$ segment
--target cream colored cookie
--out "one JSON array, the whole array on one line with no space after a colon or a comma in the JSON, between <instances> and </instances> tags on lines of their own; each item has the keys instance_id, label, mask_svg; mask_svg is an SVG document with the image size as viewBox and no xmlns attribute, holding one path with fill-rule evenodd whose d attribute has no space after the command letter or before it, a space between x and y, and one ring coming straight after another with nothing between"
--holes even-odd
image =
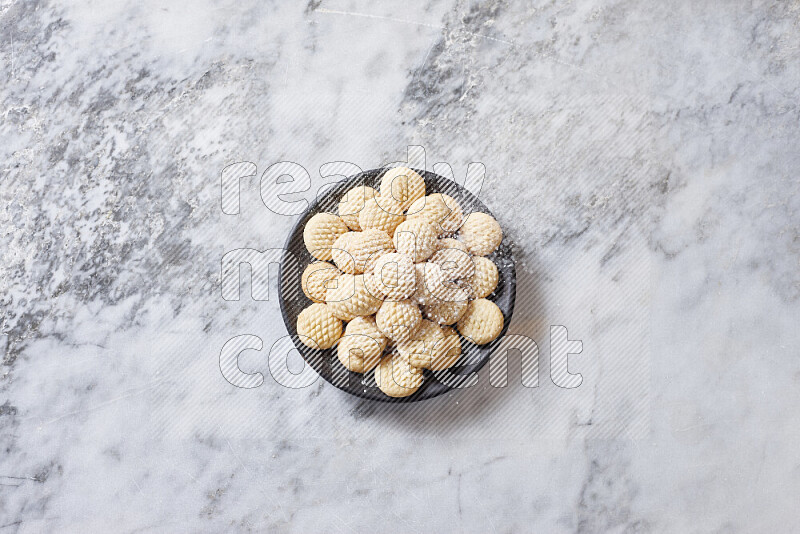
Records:
<instances>
[{"instance_id":1,"label":"cream colored cookie","mask_svg":"<svg viewBox=\"0 0 800 534\"><path fill-rule=\"evenodd\" d=\"M475 298L484 298L490 295L496 289L499 279L499 272L497 267L492 261L485 257L479 256L474 256L473 260L475 268L475 273L469 280Z\"/></svg>"},{"instance_id":2,"label":"cream colored cookie","mask_svg":"<svg viewBox=\"0 0 800 534\"><path fill-rule=\"evenodd\" d=\"M373 188L363 185L359 185L349 190L341 199L338 205L338 211L339 215L348 227L352 230L359 231L362 229L359 223L358 217L367 200L374 198L377 193Z\"/></svg>"},{"instance_id":3,"label":"cream colored cookie","mask_svg":"<svg viewBox=\"0 0 800 534\"><path fill-rule=\"evenodd\" d=\"M359 214L359 224L363 230L374 228L382 230L392 236L397 226L402 223L405 219L402 206L397 202L390 198L386 198L379 196L372 199L368 199Z\"/></svg>"},{"instance_id":4,"label":"cream colored cookie","mask_svg":"<svg viewBox=\"0 0 800 534\"><path fill-rule=\"evenodd\" d=\"M447 335L439 325L431 321L423 320L417 332L410 341L398 345L398 352L407 355L410 359L411 365L436 371L451 367L460 357L461 351L459 335L448 328L451 335Z\"/></svg>"},{"instance_id":5,"label":"cream colored cookie","mask_svg":"<svg viewBox=\"0 0 800 534\"><path fill-rule=\"evenodd\" d=\"M493 252L500 244L503 238L503 234L499 224L493 217L485 213L479 212L474 212L466 218L460 230L460 238L467 246L470 252L477 256L485 256Z\"/></svg>"},{"instance_id":6,"label":"cream colored cookie","mask_svg":"<svg viewBox=\"0 0 800 534\"><path fill-rule=\"evenodd\" d=\"M482 345L490 342L498 337L503 327L504 319L502 312L496 304L488 300L481 298L470 302L466 311L457 324L458 331L466 338L470 341L478 345Z\"/></svg>"},{"instance_id":7,"label":"cream colored cookie","mask_svg":"<svg viewBox=\"0 0 800 534\"><path fill-rule=\"evenodd\" d=\"M430 369L436 371L450 368L457 363L460 358L462 353L461 344L461 337L456 330L448 326L443 326L442 331L445 337L434 345L433 352L433 356Z\"/></svg>"},{"instance_id":8,"label":"cream colored cookie","mask_svg":"<svg viewBox=\"0 0 800 534\"><path fill-rule=\"evenodd\" d=\"M334 316L348 322L357 316L364 316L376 313L381 306L382 301L371 294L366 288L363 275L343 274L328 285L336 284L336 287L329 288L326 293L326 302Z\"/></svg>"},{"instance_id":9,"label":"cream colored cookie","mask_svg":"<svg viewBox=\"0 0 800 534\"><path fill-rule=\"evenodd\" d=\"M383 288L377 282L377 278L371 270L363 274L364 280L365 285L369 293L375 297L381 300L385 300L385 295L382 290Z\"/></svg>"},{"instance_id":10,"label":"cream colored cookie","mask_svg":"<svg viewBox=\"0 0 800 534\"><path fill-rule=\"evenodd\" d=\"M382 230L376 229L367 229L358 233L356 237L349 243L349 251L355 263L355 269L356 273L362 273L371 270L378 258L384 254L394 251L394 245L389 234Z\"/></svg>"},{"instance_id":11,"label":"cream colored cookie","mask_svg":"<svg viewBox=\"0 0 800 534\"><path fill-rule=\"evenodd\" d=\"M409 255L397 253L388 253L379 257L370 273L366 276L365 282L370 291L377 291L377 295L385 300L399 301L407 299L414 293L416 282L414 265Z\"/></svg>"},{"instance_id":12,"label":"cream colored cookie","mask_svg":"<svg viewBox=\"0 0 800 534\"><path fill-rule=\"evenodd\" d=\"M438 244L437 233L431 225L423 220L419 219L401 223L395 230L393 238L394 245L397 251L406 254L410 255L415 263L419 263L428 259L435 251Z\"/></svg>"},{"instance_id":13,"label":"cream colored cookie","mask_svg":"<svg viewBox=\"0 0 800 534\"><path fill-rule=\"evenodd\" d=\"M315 303L300 312L297 319L297 333L301 342L308 347L314 349L327 349L333 346L341 336L342 332L342 321L333 315L332 310L325 304Z\"/></svg>"},{"instance_id":14,"label":"cream colored cookie","mask_svg":"<svg viewBox=\"0 0 800 534\"><path fill-rule=\"evenodd\" d=\"M423 314L429 319L441 325L451 325L456 323L464 314L468 308L469 300L442 301L434 298L435 299L429 299L423 307Z\"/></svg>"},{"instance_id":15,"label":"cream colored cookie","mask_svg":"<svg viewBox=\"0 0 800 534\"><path fill-rule=\"evenodd\" d=\"M359 373L364 373L373 369L379 362L388 340L378 329L373 316L355 318L347 324L345 331L337 347L337 353L339 360L348 370Z\"/></svg>"},{"instance_id":16,"label":"cream colored cookie","mask_svg":"<svg viewBox=\"0 0 800 534\"><path fill-rule=\"evenodd\" d=\"M450 280L449 275L439 264L431 262L426 262L426 266L424 274L424 279L426 290L430 297L428 300L435 299L445 302L455 302L468 300L471 295L471 288L467 289L464 284L457 281Z\"/></svg>"},{"instance_id":17,"label":"cream colored cookie","mask_svg":"<svg viewBox=\"0 0 800 534\"><path fill-rule=\"evenodd\" d=\"M455 232L461 225L463 218L463 213L461 208L457 201L448 195L440 193L435 193L417 200L407 209L407 220L424 220L432 225L440 236L449 233Z\"/></svg>"},{"instance_id":18,"label":"cream colored cookie","mask_svg":"<svg viewBox=\"0 0 800 534\"><path fill-rule=\"evenodd\" d=\"M408 356L404 356L398 352L396 352L383 358L375 369L375 379L379 389L389 397L405 397L411 395L419 389L423 382L423 374L422 370L411 365Z\"/></svg>"},{"instance_id":19,"label":"cream colored cookie","mask_svg":"<svg viewBox=\"0 0 800 534\"><path fill-rule=\"evenodd\" d=\"M437 241L436 251L447 249L451 249L460 250L464 252L469 252L467 246L462 242L456 239L452 238L442 238Z\"/></svg>"},{"instance_id":20,"label":"cream colored cookie","mask_svg":"<svg viewBox=\"0 0 800 534\"><path fill-rule=\"evenodd\" d=\"M411 299L422 306L430 300L431 296L426 284L425 277L426 270L428 263L419 263L415 265L415 291L412 296Z\"/></svg>"},{"instance_id":21,"label":"cream colored cookie","mask_svg":"<svg viewBox=\"0 0 800 534\"><path fill-rule=\"evenodd\" d=\"M320 260L329 261L332 259L331 248L336 239L341 235L349 231L347 226L339 216L328 213L319 213L310 218L304 227L303 236L304 244L313 257Z\"/></svg>"},{"instance_id":22,"label":"cream colored cookie","mask_svg":"<svg viewBox=\"0 0 800 534\"><path fill-rule=\"evenodd\" d=\"M397 343L397 347L399 351L404 352L408 354L416 352L421 353L425 352L425 349L432 346L431 342L443 336L440 326L426 319L422 319L419 326L414 335Z\"/></svg>"},{"instance_id":23,"label":"cream colored cookie","mask_svg":"<svg viewBox=\"0 0 800 534\"><path fill-rule=\"evenodd\" d=\"M376 314L376 323L380 331L390 339L400 342L410 339L416 332L420 325L422 318L420 310L417 304L409 300L403 300L401 301L387 301L383 302Z\"/></svg>"},{"instance_id":24,"label":"cream colored cookie","mask_svg":"<svg viewBox=\"0 0 800 534\"><path fill-rule=\"evenodd\" d=\"M413 170L406 167L398 167L387 170L381 178L380 187L380 196L387 199L391 198L398 202L404 212L407 209L417 200L425 196L426 189L423 177Z\"/></svg>"},{"instance_id":25,"label":"cream colored cookie","mask_svg":"<svg viewBox=\"0 0 800 534\"><path fill-rule=\"evenodd\" d=\"M308 265L302 274L301 279L301 287L306 296L314 302L321 303L325 302L325 298L328 282L338 277L341 273L335 266L325 262L315 262Z\"/></svg>"},{"instance_id":26,"label":"cream colored cookie","mask_svg":"<svg viewBox=\"0 0 800 534\"><path fill-rule=\"evenodd\" d=\"M442 268L443 273L448 280L460 280L472 277L475 272L475 266L473 262L473 257L467 252L453 248L444 248L434 253L430 258L430 262L437 264Z\"/></svg>"},{"instance_id":27,"label":"cream colored cookie","mask_svg":"<svg viewBox=\"0 0 800 534\"><path fill-rule=\"evenodd\" d=\"M354 240L358 238L360 232L348 232L339 236L333 244L331 248L332 259L336 266L343 272L351 274L356 274L355 263L351 252L350 247Z\"/></svg>"}]
</instances>

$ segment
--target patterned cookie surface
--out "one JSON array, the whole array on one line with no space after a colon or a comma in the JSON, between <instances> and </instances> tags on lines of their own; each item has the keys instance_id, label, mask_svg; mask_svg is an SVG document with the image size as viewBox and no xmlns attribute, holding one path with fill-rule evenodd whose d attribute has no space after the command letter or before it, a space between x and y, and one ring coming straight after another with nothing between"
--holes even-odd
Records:
<instances>
[{"instance_id":1,"label":"patterned cookie surface","mask_svg":"<svg viewBox=\"0 0 800 534\"><path fill-rule=\"evenodd\" d=\"M403 354L409 356L412 366L434 370L441 370L451 367L459 359L461 352L459 336L449 328L447 332L437 324L431 321L423 320L417 332L410 341L398 345L398 351Z\"/></svg>"},{"instance_id":2,"label":"patterned cookie surface","mask_svg":"<svg viewBox=\"0 0 800 534\"><path fill-rule=\"evenodd\" d=\"M340 362L348 369L353 372L362 373L368 372L378 364L387 344L387 339L378 329L374 317L367 316L365 317L357 317L348 323L337 348L337 355Z\"/></svg>"},{"instance_id":3,"label":"patterned cookie surface","mask_svg":"<svg viewBox=\"0 0 800 534\"><path fill-rule=\"evenodd\" d=\"M339 216L328 213L317 213L307 222L303 231L303 238L305 246L312 256L319 260L328 261L332 259L331 247L339 236L349 231L349 229Z\"/></svg>"},{"instance_id":4,"label":"patterned cookie surface","mask_svg":"<svg viewBox=\"0 0 800 534\"><path fill-rule=\"evenodd\" d=\"M410 256L398 253L388 253L379 257L372 269L365 277L365 283L373 294L386 300L395 301L408 299L414 292L416 284L415 268Z\"/></svg>"},{"instance_id":5,"label":"patterned cookie surface","mask_svg":"<svg viewBox=\"0 0 800 534\"><path fill-rule=\"evenodd\" d=\"M463 213L461 208L457 201L448 195L440 193L435 193L419 199L408 208L407 215L408 220L424 220L432 225L439 235L455 232L461 225L463 218Z\"/></svg>"},{"instance_id":6,"label":"patterned cookie surface","mask_svg":"<svg viewBox=\"0 0 800 534\"><path fill-rule=\"evenodd\" d=\"M434 347L434 357L432 361L430 369L436 371L450 368L457 363L460 358L462 353L461 346L461 337L456 330L448 326L443 326L441 331L445 334L445 339L438 342Z\"/></svg>"},{"instance_id":7,"label":"patterned cookie surface","mask_svg":"<svg viewBox=\"0 0 800 534\"><path fill-rule=\"evenodd\" d=\"M478 256L485 256L497 249L501 242L503 237L502 231L498 222L491 216L485 213L479 212L473 212L466 219L460 230L460 235L461 239L467 246L470 252Z\"/></svg>"},{"instance_id":8,"label":"patterned cookie surface","mask_svg":"<svg viewBox=\"0 0 800 534\"><path fill-rule=\"evenodd\" d=\"M499 272L497 267L490 259L480 256L474 256L473 260L475 268L475 273L469 280L475 298L484 298L490 295L496 289L499 279Z\"/></svg>"},{"instance_id":9,"label":"patterned cookie surface","mask_svg":"<svg viewBox=\"0 0 800 534\"><path fill-rule=\"evenodd\" d=\"M406 167L397 167L388 170L383 174L380 184L380 196L387 199L393 199L399 204L403 211L407 209L417 200L425 196L426 186L423 178L413 170Z\"/></svg>"},{"instance_id":10,"label":"patterned cookie surface","mask_svg":"<svg viewBox=\"0 0 800 534\"><path fill-rule=\"evenodd\" d=\"M325 304L315 303L299 313L297 320L297 333L301 342L308 347L314 349L327 349L333 346L341 336L342 332L342 321L333 315L332 310Z\"/></svg>"},{"instance_id":11,"label":"patterned cookie surface","mask_svg":"<svg viewBox=\"0 0 800 534\"><path fill-rule=\"evenodd\" d=\"M375 369L375 380L380 390L388 396L397 398L409 396L418 390L423 382L423 377L422 370L411 365L408 356L404 356L398 352L396 352L383 358Z\"/></svg>"},{"instance_id":12,"label":"patterned cookie surface","mask_svg":"<svg viewBox=\"0 0 800 534\"><path fill-rule=\"evenodd\" d=\"M349 243L349 251L355 263L355 269L356 273L362 273L371 270L378 258L387 253L394 251L394 245L391 237L385 231L378 229L366 229L366 230L356 233L356 237Z\"/></svg>"},{"instance_id":13,"label":"patterned cookie surface","mask_svg":"<svg viewBox=\"0 0 800 534\"><path fill-rule=\"evenodd\" d=\"M475 266L473 262L473 258L470 254L459 249L451 248L444 248L434 253L430 258L430 262L437 264L442 268L442 272L448 280L460 280L472 277L475 272Z\"/></svg>"},{"instance_id":14,"label":"patterned cookie surface","mask_svg":"<svg viewBox=\"0 0 800 534\"><path fill-rule=\"evenodd\" d=\"M359 224L363 230L372 228L382 230L391 236L394 232L397 226L402 223L405 219L402 206L397 202L390 198L386 198L379 196L372 199L368 199L359 214Z\"/></svg>"},{"instance_id":15,"label":"patterned cookie surface","mask_svg":"<svg viewBox=\"0 0 800 534\"><path fill-rule=\"evenodd\" d=\"M469 253L467 246L462 242L456 239L452 238L442 238L437 241L436 250L437 251L445 249L453 249L458 250Z\"/></svg>"},{"instance_id":16,"label":"patterned cookie surface","mask_svg":"<svg viewBox=\"0 0 800 534\"><path fill-rule=\"evenodd\" d=\"M435 251L438 244L437 233L430 224L423 220L419 219L415 220L408 220L400 224L395 230L393 240L396 250L399 252L410 255L415 263L419 263L428 259Z\"/></svg>"},{"instance_id":17,"label":"patterned cookie surface","mask_svg":"<svg viewBox=\"0 0 800 534\"><path fill-rule=\"evenodd\" d=\"M334 316L345 321L349 321L358 316L370 315L377 312L381 306L382 301L371 294L365 286L363 275L342 274L332 283L337 286L329 288L326 293L326 302Z\"/></svg>"},{"instance_id":18,"label":"patterned cookie surface","mask_svg":"<svg viewBox=\"0 0 800 534\"><path fill-rule=\"evenodd\" d=\"M409 300L404 300L400 301L385 301L377 312L376 317L376 323L380 331L390 339L398 342L402 342L408 340L415 334L421 323L422 319L420 310L417 304Z\"/></svg>"},{"instance_id":19,"label":"patterned cookie surface","mask_svg":"<svg viewBox=\"0 0 800 534\"><path fill-rule=\"evenodd\" d=\"M442 301L434 298L427 301L423 308L424 315L429 319L441 325L450 325L454 324L463 316L467 309L469 302L468 300Z\"/></svg>"},{"instance_id":20,"label":"patterned cookie surface","mask_svg":"<svg viewBox=\"0 0 800 534\"><path fill-rule=\"evenodd\" d=\"M424 276L425 287L429 296L428 300L434 299L444 302L456 302L468 300L471 294L471 288L465 290L464 284L460 282L455 282L450 279L448 273L444 271L439 264L431 262L426 262Z\"/></svg>"},{"instance_id":21,"label":"patterned cookie surface","mask_svg":"<svg viewBox=\"0 0 800 534\"><path fill-rule=\"evenodd\" d=\"M426 270L428 263L419 263L415 265L415 291L412 295L411 299L418 304L423 305L429 301L432 298L426 284L425 277Z\"/></svg>"},{"instance_id":22,"label":"patterned cookie surface","mask_svg":"<svg viewBox=\"0 0 800 534\"><path fill-rule=\"evenodd\" d=\"M373 199L377 193L372 187L361 185L350 189L341 199L338 206L338 211L339 215L348 227L352 230L359 231L362 229L358 221L359 213L363 208L367 200Z\"/></svg>"},{"instance_id":23,"label":"patterned cookie surface","mask_svg":"<svg viewBox=\"0 0 800 534\"><path fill-rule=\"evenodd\" d=\"M341 273L335 266L325 262L315 262L308 265L302 274L301 279L301 287L306 296L313 301L319 303L325 302L327 287L328 282L338 277Z\"/></svg>"},{"instance_id":24,"label":"patterned cookie surface","mask_svg":"<svg viewBox=\"0 0 800 534\"><path fill-rule=\"evenodd\" d=\"M470 302L466 311L457 324L458 331L470 341L478 345L482 345L490 342L498 337L503 327L504 319L502 312L496 304L486 299L481 298Z\"/></svg>"},{"instance_id":25,"label":"patterned cookie surface","mask_svg":"<svg viewBox=\"0 0 800 534\"><path fill-rule=\"evenodd\" d=\"M350 247L354 240L358 238L360 232L347 232L339 236L334 242L331 248L332 259L336 266L343 272L351 274L356 274L355 262L354 262Z\"/></svg>"}]
</instances>

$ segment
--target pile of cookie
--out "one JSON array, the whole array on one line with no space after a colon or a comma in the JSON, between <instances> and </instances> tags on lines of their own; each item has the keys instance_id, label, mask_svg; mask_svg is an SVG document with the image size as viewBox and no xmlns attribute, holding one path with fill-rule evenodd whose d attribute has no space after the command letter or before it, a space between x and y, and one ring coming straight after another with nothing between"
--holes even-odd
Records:
<instances>
[{"instance_id":1,"label":"pile of cookie","mask_svg":"<svg viewBox=\"0 0 800 534\"><path fill-rule=\"evenodd\" d=\"M423 382L423 369L442 370L455 365L461 355L461 337L473 344L482 345L497 339L505 319L497 305L486 298L495 290L499 279L498 268L487 256L497 249L503 236L500 226L492 216L477 211L466 215L457 201L444 193L426 194L425 179L411 168L397 167L386 171L380 179L379 191L364 185L355 186L344 195L338 205L338 214L318 213L307 222L303 234L305 246L317 261L306 267L301 278L302 291L314 302L297 317L297 334L302 343L313 349L328 349L337 345L338 360L350 371L365 373L374 370L376 383L382 392L391 397L405 397L417 391Z\"/></svg>"}]
</instances>

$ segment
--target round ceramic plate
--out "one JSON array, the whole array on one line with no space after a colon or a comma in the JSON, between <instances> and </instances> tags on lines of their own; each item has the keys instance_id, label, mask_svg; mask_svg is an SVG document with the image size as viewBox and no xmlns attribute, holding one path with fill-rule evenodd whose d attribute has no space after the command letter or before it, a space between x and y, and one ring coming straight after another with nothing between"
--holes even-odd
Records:
<instances>
[{"instance_id":1,"label":"round ceramic plate","mask_svg":"<svg viewBox=\"0 0 800 534\"><path fill-rule=\"evenodd\" d=\"M315 260L306 249L303 239L303 230L308 220L314 215L321 212L337 213L338 201L351 188L357 185L368 185L377 190L380 178L386 169L376 169L363 172L326 188L299 219L291 230L285 246L281 270L280 307L286 327L296 347L307 363L328 382L340 389L358 397L385 402L412 402L433 398L466 383L469 376L482 368L488 360L491 352L498 346L509 325L513 313L516 290L516 272L511 246L506 236L496 251L487 257L497 265L499 273L499 282L495 291L487 298L497 304L505 318L503 329L499 337L487 345L477 346L462 339L462 357L458 364L444 372L424 371L425 381L418 391L408 397L398 398L388 397L377 388L372 372L361 374L348 371L338 360L335 347L327 350L317 350L308 348L297 340L296 326L298 314L312 303L300 289L300 274L307 265ZM426 194L441 192L449 195L459 202L465 215L477 211L492 214L477 198L464 188L454 182L434 173L414 169L425 178Z\"/></svg>"}]
</instances>

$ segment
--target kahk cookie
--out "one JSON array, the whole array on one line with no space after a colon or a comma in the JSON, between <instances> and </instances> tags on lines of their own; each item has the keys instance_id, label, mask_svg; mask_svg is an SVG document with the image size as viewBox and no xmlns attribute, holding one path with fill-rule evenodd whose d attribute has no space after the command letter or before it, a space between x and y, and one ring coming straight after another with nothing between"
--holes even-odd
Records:
<instances>
[{"instance_id":1,"label":"kahk cookie","mask_svg":"<svg viewBox=\"0 0 800 534\"><path fill-rule=\"evenodd\" d=\"M437 233L431 225L423 220L407 220L399 225L395 230L393 238L394 245L397 251L404 254L408 254L412 258L414 263L419 263L428 259L435 251L438 244Z\"/></svg>"},{"instance_id":2,"label":"kahk cookie","mask_svg":"<svg viewBox=\"0 0 800 534\"><path fill-rule=\"evenodd\" d=\"M460 250L464 252L469 252L467 246L462 242L454 238L442 238L437 241L436 250L437 251L445 249L451 249Z\"/></svg>"},{"instance_id":3,"label":"kahk cookie","mask_svg":"<svg viewBox=\"0 0 800 534\"><path fill-rule=\"evenodd\" d=\"M464 288L462 283L449 279L449 273L443 270L439 264L431 262L425 262L425 268L424 279L426 290L432 299L436 299L443 302L449 302L464 301L469 299L471 291Z\"/></svg>"},{"instance_id":4,"label":"kahk cookie","mask_svg":"<svg viewBox=\"0 0 800 534\"><path fill-rule=\"evenodd\" d=\"M402 342L410 339L415 334L421 323L422 317L420 310L417 304L409 300L404 300L400 301L384 301L380 307L376 314L376 323L378 328L386 337L397 342Z\"/></svg>"},{"instance_id":5,"label":"kahk cookie","mask_svg":"<svg viewBox=\"0 0 800 534\"><path fill-rule=\"evenodd\" d=\"M451 367L460 358L461 350L459 336L448 327L448 333L436 323L427 320L423 320L417 332L410 341L398 345L397 350L410 358L411 365L436 371Z\"/></svg>"},{"instance_id":6,"label":"kahk cookie","mask_svg":"<svg viewBox=\"0 0 800 534\"><path fill-rule=\"evenodd\" d=\"M451 325L456 323L464 314L468 307L469 301L465 299L464 300L444 301L434 298L429 300L423 306L422 310L425 317L441 325Z\"/></svg>"},{"instance_id":7,"label":"kahk cookie","mask_svg":"<svg viewBox=\"0 0 800 534\"><path fill-rule=\"evenodd\" d=\"M496 289L499 279L499 272L497 267L492 261L485 257L479 256L475 256L473 259L475 270L474 274L469 280L475 298L484 298L490 295Z\"/></svg>"},{"instance_id":8,"label":"kahk cookie","mask_svg":"<svg viewBox=\"0 0 800 534\"><path fill-rule=\"evenodd\" d=\"M470 341L478 345L482 345L490 342L498 337L503 327L504 319L502 312L496 304L488 300L481 298L470 302L466 311L457 324L458 331Z\"/></svg>"},{"instance_id":9,"label":"kahk cookie","mask_svg":"<svg viewBox=\"0 0 800 534\"><path fill-rule=\"evenodd\" d=\"M485 213L479 212L473 212L466 219L460 230L460 238L467 246L470 252L477 256L485 256L493 252L500 244L503 238L501 227L493 217Z\"/></svg>"},{"instance_id":10,"label":"kahk cookie","mask_svg":"<svg viewBox=\"0 0 800 534\"><path fill-rule=\"evenodd\" d=\"M383 358L375 369L375 379L379 389L389 397L405 397L411 395L419 389L423 382L423 373L420 368L412 366L408 357L396 352Z\"/></svg>"},{"instance_id":11,"label":"kahk cookie","mask_svg":"<svg viewBox=\"0 0 800 534\"><path fill-rule=\"evenodd\" d=\"M370 292L377 292L377 296L386 300L395 301L404 300L410 297L414 292L416 284L415 268L410 256L398 253L388 253L379 257L369 274L365 274L365 282Z\"/></svg>"},{"instance_id":12,"label":"kahk cookie","mask_svg":"<svg viewBox=\"0 0 800 534\"><path fill-rule=\"evenodd\" d=\"M440 266L446 279L451 280L460 280L472 277L475 271L475 266L473 262L473 257L467 252L453 248L444 248L434 253L431 257L429 261Z\"/></svg>"},{"instance_id":13,"label":"kahk cookie","mask_svg":"<svg viewBox=\"0 0 800 534\"><path fill-rule=\"evenodd\" d=\"M301 287L306 296L314 302L321 303L325 302L325 298L328 282L338 277L341 273L335 266L325 262L316 262L308 265L302 274L301 279Z\"/></svg>"},{"instance_id":14,"label":"kahk cookie","mask_svg":"<svg viewBox=\"0 0 800 534\"><path fill-rule=\"evenodd\" d=\"M388 340L378 329L374 317L368 316L364 317L357 317L348 323L337 347L337 355L339 360L348 370L359 373L364 373L373 369L379 362Z\"/></svg>"},{"instance_id":15,"label":"kahk cookie","mask_svg":"<svg viewBox=\"0 0 800 534\"><path fill-rule=\"evenodd\" d=\"M371 270L378 258L387 253L394 251L394 245L392 239L389 234L382 230L373 228L356 233L356 237L348 244L348 249L355 263L354 268L356 273L362 273Z\"/></svg>"},{"instance_id":16,"label":"kahk cookie","mask_svg":"<svg viewBox=\"0 0 800 534\"><path fill-rule=\"evenodd\" d=\"M450 368L457 363L460 358L462 353L461 346L461 337L456 330L448 326L442 326L442 332L446 335L444 339L439 341L434 347L433 351L434 355L430 369L436 371Z\"/></svg>"},{"instance_id":17,"label":"kahk cookie","mask_svg":"<svg viewBox=\"0 0 800 534\"><path fill-rule=\"evenodd\" d=\"M379 229L384 231L391 236L394 232L397 226L405 220L404 210L398 202L391 198L379 196L372 199L368 199L359 214L359 224L363 230L370 229Z\"/></svg>"},{"instance_id":18,"label":"kahk cookie","mask_svg":"<svg viewBox=\"0 0 800 534\"><path fill-rule=\"evenodd\" d=\"M331 248L336 239L341 235L349 231L349 229L342 219L336 215L328 213L319 213L310 218L304 227L303 236L304 244L313 257L320 260L329 261L332 259Z\"/></svg>"},{"instance_id":19,"label":"kahk cookie","mask_svg":"<svg viewBox=\"0 0 800 534\"><path fill-rule=\"evenodd\" d=\"M455 232L461 225L463 218L463 213L461 208L457 201L448 195L440 193L435 193L417 200L407 209L407 220L424 220L432 225L440 236L449 233Z\"/></svg>"},{"instance_id":20,"label":"kahk cookie","mask_svg":"<svg viewBox=\"0 0 800 534\"><path fill-rule=\"evenodd\" d=\"M336 266L343 272L351 274L356 274L356 269L354 260L349 248L352 243L358 236L361 232L348 232L339 236L334 242L331 248L332 259Z\"/></svg>"},{"instance_id":21,"label":"kahk cookie","mask_svg":"<svg viewBox=\"0 0 800 534\"><path fill-rule=\"evenodd\" d=\"M337 285L327 290L326 295L326 302L333 315L344 321L349 321L358 316L370 315L376 313L382 305L382 301L371 294L366 288L363 275L342 274L332 283Z\"/></svg>"},{"instance_id":22,"label":"kahk cookie","mask_svg":"<svg viewBox=\"0 0 800 534\"><path fill-rule=\"evenodd\" d=\"M421 305L425 304L431 298L432 298L426 284L425 277L426 270L428 263L419 263L415 265L415 291L412 295L411 300Z\"/></svg>"},{"instance_id":23,"label":"kahk cookie","mask_svg":"<svg viewBox=\"0 0 800 534\"><path fill-rule=\"evenodd\" d=\"M416 200L425 196L426 188L424 180L418 173L413 170L406 167L398 167L387 170L383 175L380 184L380 197L387 199L394 199L401 207L403 211L409 208Z\"/></svg>"},{"instance_id":24,"label":"kahk cookie","mask_svg":"<svg viewBox=\"0 0 800 534\"><path fill-rule=\"evenodd\" d=\"M360 185L349 190L341 199L338 205L338 212L340 217L351 230L359 231L362 230L358 220L359 214L368 199L373 199L377 193L373 188L364 185Z\"/></svg>"},{"instance_id":25,"label":"kahk cookie","mask_svg":"<svg viewBox=\"0 0 800 534\"><path fill-rule=\"evenodd\" d=\"M297 333L301 342L308 347L314 349L327 349L331 347L340 339L342 332L342 321L333 315L332 310L325 304L315 303L299 313L297 320Z\"/></svg>"}]
</instances>

